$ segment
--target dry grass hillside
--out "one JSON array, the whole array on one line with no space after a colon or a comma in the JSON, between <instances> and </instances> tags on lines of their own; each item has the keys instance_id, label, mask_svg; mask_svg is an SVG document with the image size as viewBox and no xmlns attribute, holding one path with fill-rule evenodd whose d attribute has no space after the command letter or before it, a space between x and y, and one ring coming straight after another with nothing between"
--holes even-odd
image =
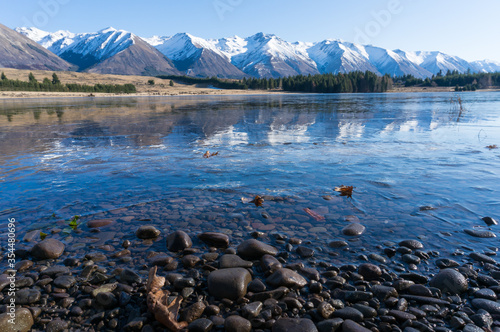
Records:
<instances>
[{"instance_id":1,"label":"dry grass hillside","mask_svg":"<svg viewBox=\"0 0 500 332\"><path fill-rule=\"evenodd\" d=\"M169 86L170 80L163 80L155 77L143 76L84 73L66 71L56 72L59 78L63 84L70 83L74 83L91 85L98 84L135 84L137 91L136 95L142 96L151 95L209 95L232 94L261 94L266 92L260 91L238 90L224 90L214 89L204 86L175 83L174 86ZM40 70L22 70L6 68L0 68L0 72L4 72L8 79L18 79L24 81L28 81L28 76L31 71L37 80L41 81L45 78L51 79L53 72ZM18 91L14 92L6 91L0 91L0 98L39 97L78 96L87 96L89 93L38 92L28 92ZM95 94L99 96L112 96L116 94ZM154 80L156 84L150 85L147 81Z\"/></svg>"}]
</instances>

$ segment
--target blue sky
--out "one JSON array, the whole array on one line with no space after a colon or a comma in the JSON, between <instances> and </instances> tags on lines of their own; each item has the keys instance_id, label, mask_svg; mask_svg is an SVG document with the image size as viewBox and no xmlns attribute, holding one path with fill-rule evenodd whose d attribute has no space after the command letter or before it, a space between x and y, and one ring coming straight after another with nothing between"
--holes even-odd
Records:
<instances>
[{"instance_id":1,"label":"blue sky","mask_svg":"<svg viewBox=\"0 0 500 332\"><path fill-rule=\"evenodd\" d=\"M500 21L498 17L500 10L500 0L478 0L474 1L454 0L320 0L307 2L302 0L156 0L129 1L125 0L23 0L19 1L4 1L0 6L0 23L12 28L20 26L35 26L45 31L68 30L75 32L93 32L109 26L130 31L140 36L147 37L154 35L170 35L180 32L187 32L203 38L216 38L235 35L245 37L260 32L273 33L289 41L319 41L329 38L336 38L394 49L398 48L409 51L422 50L430 51L438 50L470 60L490 59L500 61Z\"/></svg>"}]
</instances>

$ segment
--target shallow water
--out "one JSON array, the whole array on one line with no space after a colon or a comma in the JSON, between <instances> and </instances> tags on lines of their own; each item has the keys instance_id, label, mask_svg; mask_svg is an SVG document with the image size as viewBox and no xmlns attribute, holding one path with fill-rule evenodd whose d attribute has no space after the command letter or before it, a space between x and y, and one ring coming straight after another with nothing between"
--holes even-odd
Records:
<instances>
[{"instance_id":1,"label":"shallow water","mask_svg":"<svg viewBox=\"0 0 500 332\"><path fill-rule=\"evenodd\" d=\"M460 93L465 110L460 114L455 93L255 96L30 100L0 101L0 224L3 232L8 218L16 218L21 236L29 229L41 229L47 232L75 215L82 215L82 221L105 218L117 221L110 237L133 237L133 230L141 223L155 224L164 230L187 229L193 232L214 229L242 236L253 230L276 231L313 240L320 247L334 239L348 239L339 232L348 222L346 216L356 216L366 228L366 233L352 242L353 247L372 249L383 242L419 237L427 248L450 253L463 246L480 251L493 251L498 245L498 238L481 239L465 234L464 229L488 229L481 218L485 216L500 217L500 150L485 147L500 142L500 93ZM339 197L332 188L341 185L355 185L353 198ZM255 195L267 195L263 209L241 201ZM303 211L308 207L327 219L318 223ZM208 150L219 154L206 160L202 155ZM500 236L498 225L490 230ZM101 238L97 243L104 244L107 240Z\"/></svg>"}]
</instances>

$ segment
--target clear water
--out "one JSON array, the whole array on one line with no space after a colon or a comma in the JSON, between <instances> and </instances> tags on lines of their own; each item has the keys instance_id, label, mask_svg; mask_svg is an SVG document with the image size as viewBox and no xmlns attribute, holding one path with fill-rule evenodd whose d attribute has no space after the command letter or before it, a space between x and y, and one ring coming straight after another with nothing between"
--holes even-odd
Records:
<instances>
[{"instance_id":1,"label":"clear water","mask_svg":"<svg viewBox=\"0 0 500 332\"><path fill-rule=\"evenodd\" d=\"M368 229L358 240L359 245L370 248L387 240L395 241L419 237L429 248L452 252L459 247L490 251L498 245L498 238L478 239L463 233L463 229L486 229L482 216L500 217L500 149L487 149L487 145L500 144L500 93L482 93L300 95L155 98L74 99L0 101L0 225L3 230L8 218L17 218L21 231L38 228L49 230L54 221L81 215L83 221L104 217L116 219L121 230L137 226L137 221L145 219L166 229L186 228L192 231L211 229L243 233L255 229L276 231L323 241L347 238L339 232L347 223L346 216L355 215ZM353 198L340 197L332 189L339 185L355 185ZM255 195L269 195L263 209L241 201ZM304 212L303 208L309 208L326 217L325 221L316 221ZM208 159L202 157L207 150L220 153ZM462 113L455 101L459 95L465 109ZM498 225L490 230L500 236Z\"/></svg>"}]
</instances>

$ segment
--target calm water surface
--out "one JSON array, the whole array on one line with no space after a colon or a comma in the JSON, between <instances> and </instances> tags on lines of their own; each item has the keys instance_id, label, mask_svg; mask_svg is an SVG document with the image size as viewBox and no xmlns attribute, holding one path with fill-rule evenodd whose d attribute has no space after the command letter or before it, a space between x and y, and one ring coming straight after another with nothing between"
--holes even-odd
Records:
<instances>
[{"instance_id":1,"label":"calm water surface","mask_svg":"<svg viewBox=\"0 0 500 332\"><path fill-rule=\"evenodd\" d=\"M500 144L500 93L461 93L465 110L461 113L454 101L458 95L450 93L402 94L243 96L219 97L21 100L0 102L0 224L3 231L8 218L17 218L21 235L31 228L49 231L74 215L81 215L83 221L99 218L110 218L118 222L115 231L126 238L142 222L154 224L165 230L186 229L194 232L210 229L245 236L251 230L275 231L314 240L320 246L334 239L345 239L340 230L348 224L346 216L356 216L367 228L366 233L352 242L353 247L371 248L388 240L394 241L419 237L429 248L447 252L467 248L489 251L498 245L498 239L478 239L463 233L464 229L487 229L481 218L485 216L500 217L500 150L485 148L492 144ZM338 196L332 189L340 184L356 186L352 199ZM241 200L256 195L267 195L263 209ZM317 222L303 211L308 207L327 219ZM208 159L202 157L206 150L220 154ZM500 236L498 225L491 230Z\"/></svg>"}]
</instances>

